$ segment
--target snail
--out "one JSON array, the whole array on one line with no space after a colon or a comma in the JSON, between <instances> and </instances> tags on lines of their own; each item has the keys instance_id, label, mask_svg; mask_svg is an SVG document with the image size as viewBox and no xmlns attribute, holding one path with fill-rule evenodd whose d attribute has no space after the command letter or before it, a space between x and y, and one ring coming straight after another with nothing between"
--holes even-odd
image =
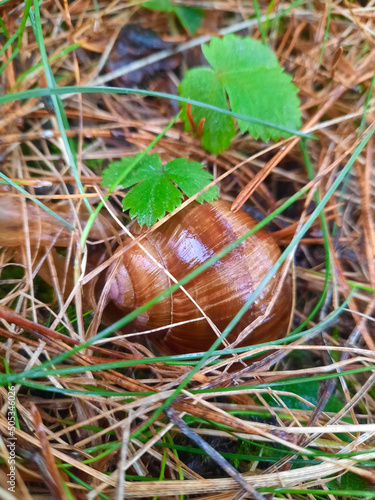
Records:
<instances>
[{"instance_id":1,"label":"snail","mask_svg":"<svg viewBox=\"0 0 375 500\"><path fill-rule=\"evenodd\" d=\"M95 308L104 287L105 294L102 323L108 325L128 314L164 291L173 284L172 278L180 280L198 267L209 258L223 249L257 224L245 211L231 212L229 202L218 200L211 203L200 204L194 201L158 228L141 238L141 247L134 244L122 253L120 257L98 275L85 297L88 307ZM220 332L224 329L245 303L280 255L280 249L270 234L264 230L259 230L222 258L185 285L184 290L179 289L141 314L126 328L126 332L156 330L148 336L152 344L163 354L182 354L207 350L216 338L216 334L197 306L209 317ZM269 282L255 301L228 336L226 341L233 343L242 331L256 320L258 324L236 344L243 346L279 339L287 333L292 304L292 291L290 278L286 276L280 290L280 270ZM42 231L52 233L38 238L43 246L54 242L56 246L67 246L68 234L66 229L59 228L59 234L52 237L53 227L58 228L56 221L48 220L51 216L32 206L34 225L36 211L43 220ZM130 230L135 237L143 234L143 229L134 223ZM90 269L94 269L99 260L95 251L90 258ZM130 242L126 236L122 243L126 248ZM96 227L95 237L99 240L100 228ZM5 245L7 236L0 238L0 244ZM107 232L105 220L103 216L100 221ZM13 246L21 240L12 238ZM3 236L7 232L3 221ZM65 209L64 214L66 219L69 212Z\"/></svg>"}]
</instances>

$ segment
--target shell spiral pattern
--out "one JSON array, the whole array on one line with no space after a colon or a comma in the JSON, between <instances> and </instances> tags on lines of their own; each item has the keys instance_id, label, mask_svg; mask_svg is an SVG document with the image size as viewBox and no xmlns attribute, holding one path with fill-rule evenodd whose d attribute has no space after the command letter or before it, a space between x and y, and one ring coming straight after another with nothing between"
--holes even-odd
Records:
<instances>
[{"instance_id":1,"label":"shell spiral pattern","mask_svg":"<svg viewBox=\"0 0 375 500\"><path fill-rule=\"evenodd\" d=\"M130 325L132 330L143 331L201 318L202 314L191 299L195 301L221 332L242 307L280 255L279 247L268 232L259 230L220 260L184 286L191 298L180 289L143 313ZM219 252L254 226L257 222L243 211L232 213L228 202L218 200L212 203L192 203L142 240L142 244L149 254L177 280L182 279L213 255ZM103 318L105 322L112 322L144 304L170 286L172 282L166 273L139 247L135 246L123 255L109 289L108 300ZM281 274L277 273L271 280L258 298L227 337L228 343L233 343L244 329L258 318L258 325L236 346L245 346L277 339L286 335L292 306L292 289L289 276L285 279L280 292L276 294ZM176 326L166 328L150 335L150 340L163 354L182 354L207 350L217 337L206 318ZM140 234L140 227L133 229L133 234ZM109 279L110 268L105 279Z\"/></svg>"}]
</instances>

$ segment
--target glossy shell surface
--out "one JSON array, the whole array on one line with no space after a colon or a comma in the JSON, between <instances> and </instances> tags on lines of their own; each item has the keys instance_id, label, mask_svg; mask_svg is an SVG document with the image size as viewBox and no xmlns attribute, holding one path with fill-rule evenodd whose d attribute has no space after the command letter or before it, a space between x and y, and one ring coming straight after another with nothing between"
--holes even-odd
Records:
<instances>
[{"instance_id":1,"label":"glossy shell surface","mask_svg":"<svg viewBox=\"0 0 375 500\"><path fill-rule=\"evenodd\" d=\"M131 328L137 331L153 329L203 317L191 299L197 303L221 332L242 307L280 255L280 250L270 234L261 230L250 237L215 264L184 286L191 298L180 289L142 314L132 323ZM198 267L209 258L223 249L254 226L256 222L242 210L232 214L229 203L219 200L212 203L192 203L142 240L142 245L176 280L180 280ZM162 292L174 282L141 248L134 247L125 253L113 274L104 319L112 322L145 303ZM292 293L289 276L284 282L281 293L275 297L278 281L281 276L278 272L271 280L258 298L227 338L231 344L241 331L259 317L264 316L260 323L239 345L250 345L280 338L286 334L292 305ZM150 339L162 353L184 353L206 351L217 337L207 320L203 319L150 334ZM275 300L273 307L267 312L271 299ZM135 228L134 233L139 234L140 230ZM111 270L106 273L108 280Z\"/></svg>"}]
</instances>

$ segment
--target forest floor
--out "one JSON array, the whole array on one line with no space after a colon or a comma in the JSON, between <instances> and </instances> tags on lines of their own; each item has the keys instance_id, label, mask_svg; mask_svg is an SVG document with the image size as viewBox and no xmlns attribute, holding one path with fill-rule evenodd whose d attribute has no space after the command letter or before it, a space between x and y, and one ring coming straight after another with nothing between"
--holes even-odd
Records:
<instances>
[{"instance_id":1,"label":"forest floor","mask_svg":"<svg viewBox=\"0 0 375 500\"><path fill-rule=\"evenodd\" d=\"M374 159L375 1L247 0L161 2L86 0L3 0L0 5L0 496L4 500L162 498L166 497L220 500L248 498L269 499L375 498L375 324L375 172ZM113 261L97 257L95 269L89 256L92 248L108 249L119 236L100 233L107 224L122 233L130 219L121 206L128 193L116 185L110 190L102 184L103 171L112 163L149 151L158 154L163 164L179 158L201 163L211 175L222 199L232 203L240 197L243 209L259 221L264 221L283 252L277 264L293 283L293 308L287 337L264 345L213 349L188 357L162 352L148 342L119 333L115 326L101 320L105 302L89 308L90 285ZM189 108L176 118L182 103L159 94L179 95L178 88L189 68L207 65L201 46L229 33L258 40L270 48L298 90L302 122L301 133L266 142L241 132L235 120L234 138L217 154L200 140L212 109L193 107L192 133L182 122ZM102 206L91 233L81 233L86 208ZM265 85L258 103L277 101L278 85ZM39 202L76 227L74 232L35 205Z\"/></svg>"}]
</instances>

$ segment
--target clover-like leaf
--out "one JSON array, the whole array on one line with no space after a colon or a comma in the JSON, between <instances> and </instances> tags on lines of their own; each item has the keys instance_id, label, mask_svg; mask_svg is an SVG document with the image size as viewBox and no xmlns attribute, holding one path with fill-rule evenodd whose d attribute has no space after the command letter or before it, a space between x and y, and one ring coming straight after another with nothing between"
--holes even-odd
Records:
<instances>
[{"instance_id":1,"label":"clover-like leaf","mask_svg":"<svg viewBox=\"0 0 375 500\"><path fill-rule=\"evenodd\" d=\"M162 175L157 175L144 180L132 188L132 189L125 197L123 201L123 210L129 209L129 214L131 218L137 217L137 221L141 225L145 224L149 227L154 224L168 212L172 212L176 207L180 205L183 195L176 186L173 185L168 178Z\"/></svg>"},{"instance_id":2,"label":"clover-like leaf","mask_svg":"<svg viewBox=\"0 0 375 500\"><path fill-rule=\"evenodd\" d=\"M201 164L197 162L190 162L184 158L176 159L166 164L165 170L176 185L189 197L191 197L202 189L212 181L212 175L203 169ZM203 203L204 201L211 202L219 196L218 188L213 186L197 198L198 202Z\"/></svg>"},{"instance_id":3,"label":"clover-like leaf","mask_svg":"<svg viewBox=\"0 0 375 500\"><path fill-rule=\"evenodd\" d=\"M120 160L121 161L112 162L107 168L103 170L102 180L102 184L109 188L113 189L120 184L123 188L123 179L125 179L127 172L129 174L132 163L134 163L134 157L127 157Z\"/></svg>"},{"instance_id":4,"label":"clover-like leaf","mask_svg":"<svg viewBox=\"0 0 375 500\"><path fill-rule=\"evenodd\" d=\"M163 166L158 154L144 155L139 154L135 157L127 158L110 164L108 168L104 170L102 183L112 189L117 185L127 188L133 186L123 201L123 209L128 210L131 217L136 217L140 225L151 226L167 212L171 212L180 205L184 194L190 197L198 192L211 182L213 176L204 170L202 165L197 162L190 162L186 159L176 159ZM212 201L218 196L218 188L214 186L198 197L197 202Z\"/></svg>"},{"instance_id":5,"label":"clover-like leaf","mask_svg":"<svg viewBox=\"0 0 375 500\"><path fill-rule=\"evenodd\" d=\"M265 140L291 136L291 131L300 129L301 121L297 93L298 89L291 83L292 78L281 68L275 55L268 47L249 37L242 38L234 35L228 35L221 39L213 38L209 45L203 46L202 50L212 68L195 68L188 71L180 85L179 90L182 96L222 108L228 109L227 98L228 96L232 111L252 118L263 123L240 120L238 122L241 132L248 131L253 138ZM202 139L203 146L211 152L216 153L228 147L234 132L232 118L219 112L192 105L192 112L194 120L197 124L202 117L206 117ZM186 104L182 104L183 116L187 128ZM229 121L232 125L232 131L225 132L230 129Z\"/></svg>"}]
</instances>

